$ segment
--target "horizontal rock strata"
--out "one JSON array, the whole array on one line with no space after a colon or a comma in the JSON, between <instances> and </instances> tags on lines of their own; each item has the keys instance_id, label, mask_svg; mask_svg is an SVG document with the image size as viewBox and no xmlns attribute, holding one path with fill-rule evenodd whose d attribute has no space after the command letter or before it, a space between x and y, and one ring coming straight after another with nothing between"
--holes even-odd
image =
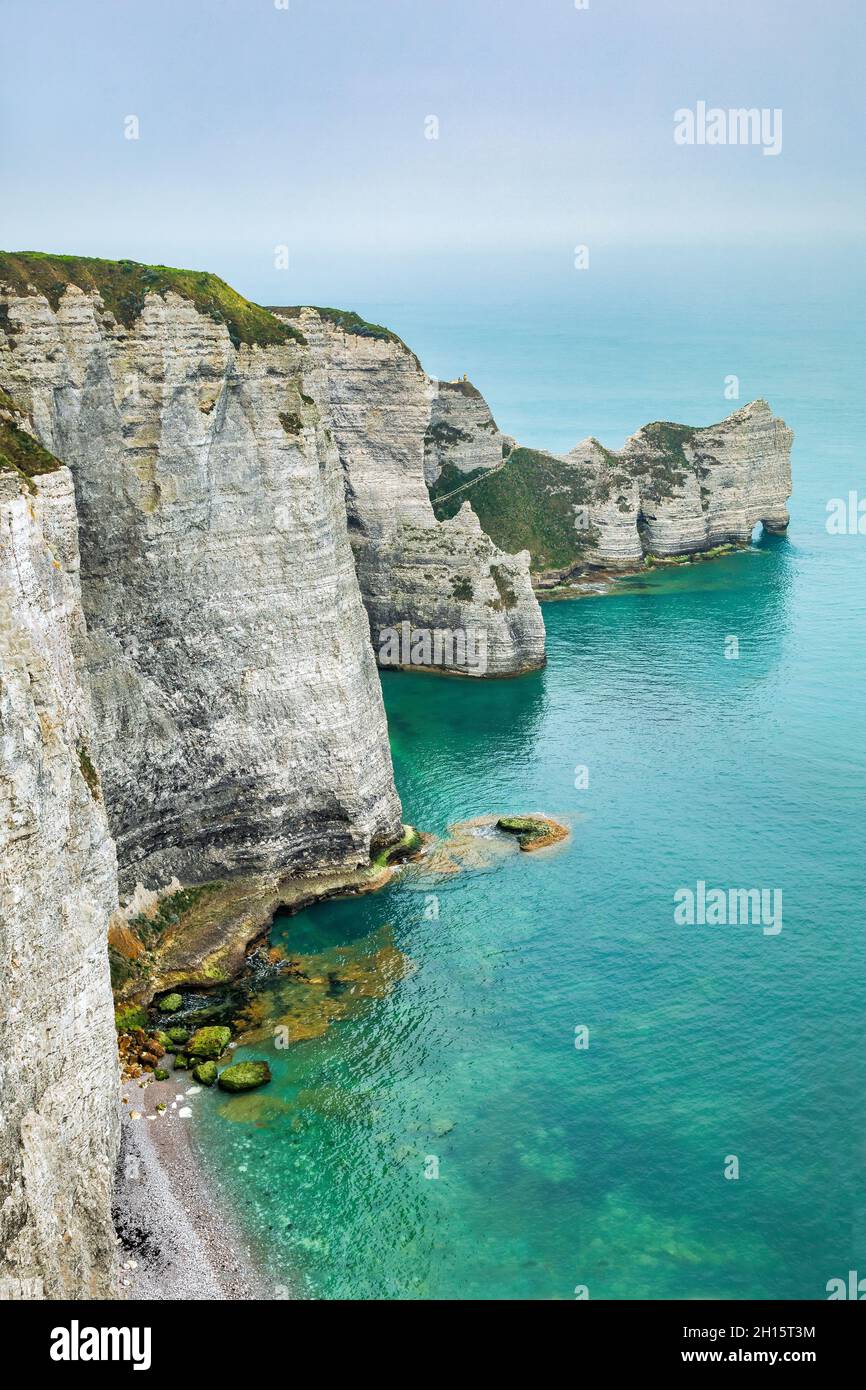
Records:
<instances>
[{"instance_id":1,"label":"horizontal rock strata","mask_svg":"<svg viewBox=\"0 0 866 1390\"><path fill-rule=\"evenodd\" d=\"M425 433L424 475L429 486L435 485L443 476L456 486L475 470L497 468L515 442L500 432L483 395L465 378L461 380L436 382L432 400L430 420Z\"/></svg>"},{"instance_id":2,"label":"horizontal rock strata","mask_svg":"<svg viewBox=\"0 0 866 1390\"><path fill-rule=\"evenodd\" d=\"M517 446L498 467L477 470L458 494L444 490L441 477L430 487L436 515L445 520L468 498L486 531L497 544L507 549L528 548L534 576L557 578L591 568L628 570L642 567L646 559L698 554L723 546L746 544L759 522L769 533L783 532L788 524L787 500L791 490L790 452L793 432L758 399L716 425L699 428L663 422L647 425L628 439L620 451L609 450L593 438L586 438L564 457Z\"/></svg>"},{"instance_id":3,"label":"horizontal rock strata","mask_svg":"<svg viewBox=\"0 0 866 1390\"><path fill-rule=\"evenodd\" d=\"M119 859L122 890L261 872L368 863L372 847L399 834L400 808L393 785L383 705L347 537L341 464L315 407L302 395L298 336L279 342L232 341L239 331L171 288L147 292L128 325L107 310L100 295L71 283L51 303L46 293L6 292L0 334L0 382L29 411L39 440L72 468L81 528L82 587L89 634L83 660L92 696L101 775Z\"/></svg>"},{"instance_id":4,"label":"horizontal rock strata","mask_svg":"<svg viewBox=\"0 0 866 1390\"><path fill-rule=\"evenodd\" d=\"M430 466L432 433L448 419L462 422L448 427L468 437L458 442L465 467L482 457L489 463L502 458L502 439L479 395L467 383L441 384L426 376L412 352L394 335L327 310L275 310L301 329L309 345L304 366L304 388L319 405L336 442L344 470L348 523L362 595L369 615L372 641L381 665L432 666L466 675L512 675L544 665L544 628L529 576L529 555L502 552L466 508L450 526L437 522L424 478ZM391 634L405 623L418 638L418 662L395 662L386 656ZM424 634L438 633L445 660L423 660ZM480 663L448 659L448 634L452 651L461 651L460 643L487 654ZM463 404L444 408L443 397Z\"/></svg>"}]
</instances>

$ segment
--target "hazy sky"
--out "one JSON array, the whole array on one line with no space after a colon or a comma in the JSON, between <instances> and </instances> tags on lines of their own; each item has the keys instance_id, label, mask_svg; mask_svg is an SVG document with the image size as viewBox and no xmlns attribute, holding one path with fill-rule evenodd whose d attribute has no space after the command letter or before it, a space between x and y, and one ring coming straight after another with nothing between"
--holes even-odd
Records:
<instances>
[{"instance_id":1,"label":"hazy sky","mask_svg":"<svg viewBox=\"0 0 866 1390\"><path fill-rule=\"evenodd\" d=\"M0 85L0 246L74 252L213 269L262 302L362 300L390 280L405 290L420 267L436 264L439 276L520 259L570 261L575 244L694 245L707 242L801 245L809 251L861 235L864 228L864 0L594 0L582 11L570 0L287 0L152 0L2 0L3 81ZM775 159L757 147L679 147L673 141L673 112L698 103L783 109L783 149ZM289 246L289 272L274 269L274 247ZM141 138L125 139L124 121L136 115ZM429 116L438 117L439 139L424 138Z\"/></svg>"}]
</instances>

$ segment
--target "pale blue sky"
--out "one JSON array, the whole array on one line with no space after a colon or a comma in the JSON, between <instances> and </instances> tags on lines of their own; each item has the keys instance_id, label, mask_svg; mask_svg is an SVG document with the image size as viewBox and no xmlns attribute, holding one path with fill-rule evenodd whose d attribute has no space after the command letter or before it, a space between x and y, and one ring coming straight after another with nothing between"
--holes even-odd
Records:
<instances>
[{"instance_id":1,"label":"pale blue sky","mask_svg":"<svg viewBox=\"0 0 866 1390\"><path fill-rule=\"evenodd\" d=\"M576 242L592 248L755 244L813 255L863 233L864 25L862 0L594 0L581 12L571 0L290 0L287 12L263 0L3 0L3 79L0 89L1 246L106 255L212 269L261 302L358 302L411 292L415 282L440 285L491 269L507 275L569 264ZM767 159L758 148L681 148L673 143L673 111L701 100L720 106L782 107L784 140L781 156ZM289 272L274 270L274 246L289 245ZM124 117L140 119L140 140L124 140ZM424 139L424 120L439 117L440 139Z\"/></svg>"}]
</instances>

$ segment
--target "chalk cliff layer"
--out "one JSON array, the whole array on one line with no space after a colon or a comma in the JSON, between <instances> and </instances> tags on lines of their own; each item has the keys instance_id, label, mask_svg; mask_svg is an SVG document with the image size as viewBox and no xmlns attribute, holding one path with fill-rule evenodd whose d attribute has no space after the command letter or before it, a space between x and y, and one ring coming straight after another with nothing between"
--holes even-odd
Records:
<instances>
[{"instance_id":1,"label":"chalk cliff layer","mask_svg":"<svg viewBox=\"0 0 866 1390\"><path fill-rule=\"evenodd\" d=\"M87 700L76 676L75 657L85 637L79 586L77 528L72 479L65 467L28 476L12 466L3 438L13 418L0 404L0 978L4 990L0 1018L0 1293L5 1297L104 1298L113 1294L115 1242L109 1202L119 1129L118 1067L106 944L109 918L117 906L116 860L93 758L95 743Z\"/></svg>"},{"instance_id":2,"label":"chalk cliff layer","mask_svg":"<svg viewBox=\"0 0 866 1390\"><path fill-rule=\"evenodd\" d=\"M107 310L100 294L69 283L57 296L23 291L6 296L0 340L0 381L29 412L39 439L73 471L79 507L84 605L89 633L82 658L93 701L100 770L120 867L121 888L208 881L243 873L288 872L368 861L372 847L399 834L401 812L393 783L383 704L347 537L341 463L315 408L301 393L301 343L288 334L284 342L233 341L230 326L171 288L145 294L127 324Z\"/></svg>"},{"instance_id":3,"label":"chalk cliff layer","mask_svg":"<svg viewBox=\"0 0 866 1390\"><path fill-rule=\"evenodd\" d=\"M591 568L630 569L641 567L647 559L696 554L721 546L746 544L759 522L772 534L784 531L788 523L787 500L791 491L791 431L760 399L740 409L716 425L700 428L665 422L649 424L630 437L620 451L609 450L593 438L584 439L565 457L517 446L502 459L471 470L455 492L453 474L443 469L430 486L435 513L444 520L468 499L488 536L505 549L525 547L531 551L533 573L539 581Z\"/></svg>"},{"instance_id":4,"label":"chalk cliff layer","mask_svg":"<svg viewBox=\"0 0 866 1390\"><path fill-rule=\"evenodd\" d=\"M529 553L506 553L491 540L468 508L444 526L435 517L425 477L443 451L456 456L462 469L502 459L502 439L480 395L467 382L447 386L428 377L411 351L393 334L350 315L316 309L278 309L274 312L300 328L309 346L303 360L304 389L317 403L335 439L344 470L348 526L375 651L381 664L388 664L388 634L405 622L414 631L446 633L464 639L485 656L471 665L456 658L432 663L468 675L514 675L544 664L544 625L529 577Z\"/></svg>"},{"instance_id":5,"label":"chalk cliff layer","mask_svg":"<svg viewBox=\"0 0 866 1390\"><path fill-rule=\"evenodd\" d=\"M701 428L661 422L646 426L628 439L620 452L605 451L593 440L585 441L567 456L567 462L587 466L594 475L594 490L589 509L589 522L598 526L598 542L587 558L592 564L630 563L642 554L665 556L695 553L722 545L747 543L759 522L770 532L783 532L788 524L787 500L791 491L790 454L793 434L783 421L774 417L766 401L756 400L715 425Z\"/></svg>"},{"instance_id":6,"label":"chalk cliff layer","mask_svg":"<svg viewBox=\"0 0 866 1390\"><path fill-rule=\"evenodd\" d=\"M648 560L699 553L726 545L744 545L760 522L773 533L786 530L791 482L791 430L759 399L715 425L699 429L660 420L641 429L616 451L589 437L564 456L522 446L499 430L487 403L470 381L434 381L395 334L341 310L277 309L278 316L302 329L308 343L303 380L334 434L345 473L350 534L375 646L381 631L407 620L411 627L474 628L485 633L493 675L528 669L544 662L544 632L532 599L526 563L537 583L590 569L639 569ZM504 602L495 572L506 573L510 599Z\"/></svg>"}]
</instances>

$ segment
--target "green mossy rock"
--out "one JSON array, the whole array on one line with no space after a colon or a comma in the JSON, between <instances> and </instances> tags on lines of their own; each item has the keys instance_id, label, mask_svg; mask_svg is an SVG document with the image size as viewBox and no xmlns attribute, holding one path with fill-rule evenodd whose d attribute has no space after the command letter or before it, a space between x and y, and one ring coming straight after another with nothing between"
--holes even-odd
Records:
<instances>
[{"instance_id":1,"label":"green mossy rock","mask_svg":"<svg viewBox=\"0 0 866 1390\"><path fill-rule=\"evenodd\" d=\"M371 860L371 867L375 870L381 869L389 865L397 863L415 854L423 846L423 837L413 826L403 825L401 839L379 851Z\"/></svg>"},{"instance_id":2,"label":"green mossy rock","mask_svg":"<svg viewBox=\"0 0 866 1390\"><path fill-rule=\"evenodd\" d=\"M180 1009L183 1003L182 996L177 993L171 993L159 1001L158 1007L161 1013L173 1013Z\"/></svg>"},{"instance_id":3,"label":"green mossy rock","mask_svg":"<svg viewBox=\"0 0 866 1390\"><path fill-rule=\"evenodd\" d=\"M268 1063L263 1061L248 1061L234 1064L224 1069L219 1075L218 1081L219 1087L230 1092L242 1092L257 1088L271 1080L271 1073Z\"/></svg>"},{"instance_id":4,"label":"green mossy rock","mask_svg":"<svg viewBox=\"0 0 866 1390\"><path fill-rule=\"evenodd\" d=\"M127 1032L137 1028L147 1029L147 1012L142 1006L126 1005L117 1010L115 1014L115 1025L118 1032Z\"/></svg>"},{"instance_id":5,"label":"green mossy rock","mask_svg":"<svg viewBox=\"0 0 866 1390\"><path fill-rule=\"evenodd\" d=\"M545 832L547 828L547 823L539 818L520 816L508 816L497 819L497 828L510 833L519 834L528 834L537 835Z\"/></svg>"},{"instance_id":6,"label":"green mossy rock","mask_svg":"<svg viewBox=\"0 0 866 1390\"><path fill-rule=\"evenodd\" d=\"M516 836L520 850L531 851L554 843L567 837L568 833L567 828L548 818L539 816L509 816L499 818L496 823L498 829Z\"/></svg>"},{"instance_id":7,"label":"green mossy rock","mask_svg":"<svg viewBox=\"0 0 866 1390\"><path fill-rule=\"evenodd\" d=\"M211 1086L216 1082L218 1074L218 1069L215 1061L209 1060L200 1063L193 1067L192 1074L195 1080L206 1086Z\"/></svg>"},{"instance_id":8,"label":"green mossy rock","mask_svg":"<svg viewBox=\"0 0 866 1390\"><path fill-rule=\"evenodd\" d=\"M169 1075L168 1071L162 1068L157 1068L153 1074L156 1081L164 1081L168 1079Z\"/></svg>"},{"instance_id":9,"label":"green mossy rock","mask_svg":"<svg viewBox=\"0 0 866 1390\"><path fill-rule=\"evenodd\" d=\"M175 1055L174 1062L174 1070L189 1070L189 1062L186 1056L180 1053Z\"/></svg>"},{"instance_id":10,"label":"green mossy rock","mask_svg":"<svg viewBox=\"0 0 866 1390\"><path fill-rule=\"evenodd\" d=\"M170 1044L177 1046L183 1046L190 1039L190 1030L180 1027L174 1027L166 1031L166 1035Z\"/></svg>"},{"instance_id":11,"label":"green mossy rock","mask_svg":"<svg viewBox=\"0 0 866 1390\"><path fill-rule=\"evenodd\" d=\"M173 1041L169 1032L158 1030L154 1035L157 1041L166 1051L173 1050L172 1045Z\"/></svg>"},{"instance_id":12,"label":"green mossy rock","mask_svg":"<svg viewBox=\"0 0 866 1390\"><path fill-rule=\"evenodd\" d=\"M219 1057L226 1049L231 1039L231 1030L224 1026L206 1026L195 1031L186 1045L186 1052L193 1057L213 1059Z\"/></svg>"}]
</instances>

